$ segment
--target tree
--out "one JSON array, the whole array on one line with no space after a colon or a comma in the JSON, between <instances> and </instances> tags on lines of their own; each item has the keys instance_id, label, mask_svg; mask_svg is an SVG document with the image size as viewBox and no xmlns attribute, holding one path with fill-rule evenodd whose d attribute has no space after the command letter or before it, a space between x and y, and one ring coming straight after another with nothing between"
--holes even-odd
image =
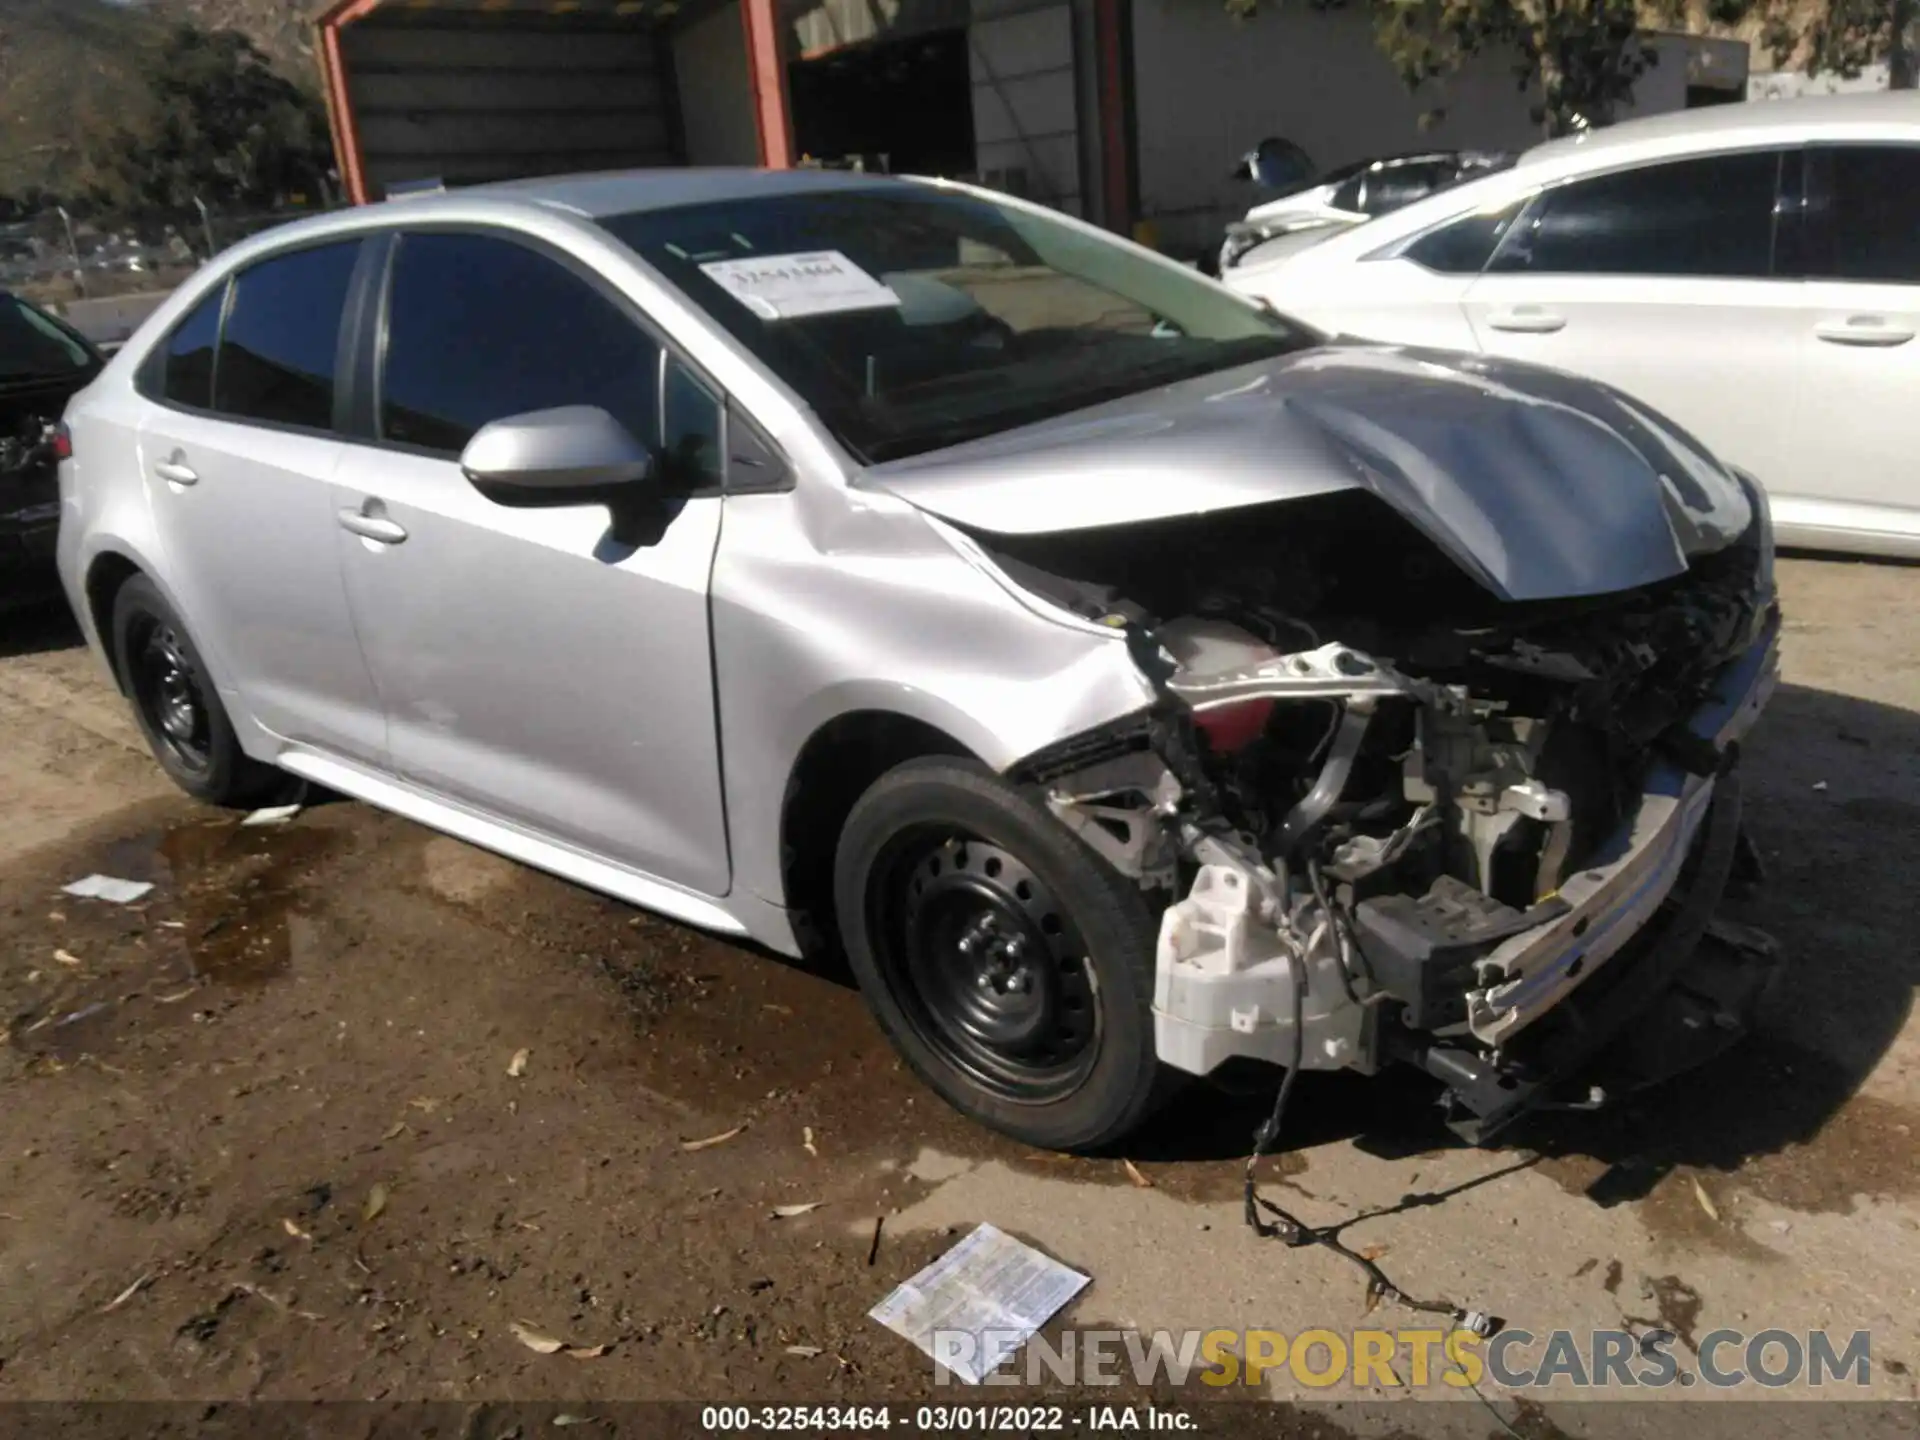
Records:
<instances>
[{"instance_id":1,"label":"tree","mask_svg":"<svg viewBox=\"0 0 1920 1440\"><path fill-rule=\"evenodd\" d=\"M204 31L181 24L169 31L150 76L154 105L139 127L121 132L115 164L95 199L110 205L186 208L198 199L209 204L264 206L280 202L293 192L316 194L329 168L331 155L323 114L313 99L276 72L249 39L235 31Z\"/></svg>"},{"instance_id":2,"label":"tree","mask_svg":"<svg viewBox=\"0 0 1920 1440\"><path fill-rule=\"evenodd\" d=\"M1449 73L1470 57L1490 49L1515 55L1515 77L1522 88L1539 87L1535 116L1552 135L1610 122L1656 58L1645 34L1651 27L1730 28L1756 20L1777 64L1799 63L1810 71L1856 76L1868 65L1885 59L1895 88L1913 88L1919 78L1914 32L1920 27L1920 0L1369 0L1380 44L1410 87ZM1346 0L1313 0L1323 8ZM1245 6L1254 0L1228 0Z\"/></svg>"},{"instance_id":3,"label":"tree","mask_svg":"<svg viewBox=\"0 0 1920 1440\"><path fill-rule=\"evenodd\" d=\"M1410 88L1450 73L1471 57L1487 50L1512 52L1516 80L1522 89L1539 86L1535 117L1554 134L1609 121L1653 59L1640 34L1640 8L1636 0L1376 0L1375 15L1379 42Z\"/></svg>"},{"instance_id":4,"label":"tree","mask_svg":"<svg viewBox=\"0 0 1920 1440\"><path fill-rule=\"evenodd\" d=\"M1766 0L1762 12L1764 42L1772 52L1776 65L1801 64L1810 74L1833 73L1852 79L1868 66L1884 61L1888 66L1892 89L1920 88L1920 55L1916 51L1916 28L1920 28L1920 0L1821 0L1810 6L1803 0Z\"/></svg>"}]
</instances>

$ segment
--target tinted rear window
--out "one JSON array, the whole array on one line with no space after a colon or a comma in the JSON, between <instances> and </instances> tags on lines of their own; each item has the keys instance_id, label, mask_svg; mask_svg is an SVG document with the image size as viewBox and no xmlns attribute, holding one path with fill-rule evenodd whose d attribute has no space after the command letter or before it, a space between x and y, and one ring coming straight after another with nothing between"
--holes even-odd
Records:
<instances>
[{"instance_id":1,"label":"tinted rear window","mask_svg":"<svg viewBox=\"0 0 1920 1440\"><path fill-rule=\"evenodd\" d=\"M317 429L332 427L335 369L341 319L360 244L357 240L283 254L243 270L234 280L234 295L221 338L214 409L233 417Z\"/></svg>"}]
</instances>

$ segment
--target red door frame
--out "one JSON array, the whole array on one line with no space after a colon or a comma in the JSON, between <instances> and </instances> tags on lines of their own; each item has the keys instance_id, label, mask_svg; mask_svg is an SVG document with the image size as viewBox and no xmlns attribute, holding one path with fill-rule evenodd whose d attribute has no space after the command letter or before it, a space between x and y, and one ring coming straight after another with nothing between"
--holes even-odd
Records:
<instances>
[{"instance_id":1,"label":"red door frame","mask_svg":"<svg viewBox=\"0 0 1920 1440\"><path fill-rule=\"evenodd\" d=\"M778 0L739 0L745 36L750 85L763 167L775 169L792 168L796 158Z\"/></svg>"},{"instance_id":2,"label":"red door frame","mask_svg":"<svg viewBox=\"0 0 1920 1440\"><path fill-rule=\"evenodd\" d=\"M382 0L338 0L319 15L317 26L319 43L317 53L330 129L341 178L349 201L355 205L368 203L362 153L347 85L346 72L340 44L341 29L376 8Z\"/></svg>"},{"instance_id":3,"label":"red door frame","mask_svg":"<svg viewBox=\"0 0 1920 1440\"><path fill-rule=\"evenodd\" d=\"M1105 228L1121 235L1132 234L1136 183L1133 137L1130 6L1127 0L1093 0L1097 59L1097 99L1101 165L1101 195Z\"/></svg>"}]
</instances>

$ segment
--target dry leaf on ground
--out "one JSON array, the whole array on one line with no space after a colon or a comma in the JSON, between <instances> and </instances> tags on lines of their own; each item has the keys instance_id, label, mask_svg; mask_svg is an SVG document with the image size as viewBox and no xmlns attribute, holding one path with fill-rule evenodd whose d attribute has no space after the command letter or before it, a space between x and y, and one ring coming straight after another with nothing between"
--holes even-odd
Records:
<instances>
[{"instance_id":1,"label":"dry leaf on ground","mask_svg":"<svg viewBox=\"0 0 1920 1440\"><path fill-rule=\"evenodd\" d=\"M728 1130L712 1136L694 1140L684 1140L680 1142L680 1147L683 1151L692 1152L706 1149L726 1142L740 1135L748 1127L743 1123Z\"/></svg>"}]
</instances>

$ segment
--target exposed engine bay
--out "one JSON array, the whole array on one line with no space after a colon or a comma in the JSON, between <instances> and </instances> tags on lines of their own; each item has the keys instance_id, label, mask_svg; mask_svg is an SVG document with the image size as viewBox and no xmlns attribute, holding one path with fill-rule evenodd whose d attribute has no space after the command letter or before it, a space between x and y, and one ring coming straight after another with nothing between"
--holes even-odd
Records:
<instances>
[{"instance_id":1,"label":"exposed engine bay","mask_svg":"<svg viewBox=\"0 0 1920 1440\"><path fill-rule=\"evenodd\" d=\"M1774 606L1771 545L1764 522L1671 580L1619 593L1530 603L1499 600L1374 496L1349 492L1232 513L1052 536L979 538L1015 582L1083 618L1121 629L1161 699L1151 711L1027 758L1021 777L1045 787L1050 808L1106 859L1165 901L1154 1012L1162 1060L1200 1074L1237 1055L1303 1068L1373 1068L1407 1058L1447 1081L1457 1104L1484 1124L1500 1124L1572 1057L1554 1012L1625 987L1630 955L1647 948L1684 896L1702 895L1687 923L1703 929L1731 865L1738 829L1737 740L1772 689Z\"/></svg>"}]
</instances>

